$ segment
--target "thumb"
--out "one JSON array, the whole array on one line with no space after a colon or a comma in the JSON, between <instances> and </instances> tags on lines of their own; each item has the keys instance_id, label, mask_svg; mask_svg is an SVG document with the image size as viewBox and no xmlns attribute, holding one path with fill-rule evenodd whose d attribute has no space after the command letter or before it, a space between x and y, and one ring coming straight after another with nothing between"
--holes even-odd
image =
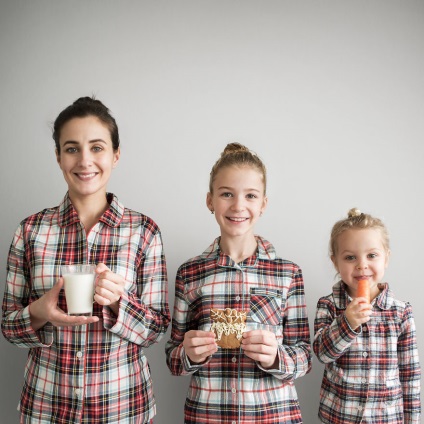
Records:
<instances>
[{"instance_id":1,"label":"thumb","mask_svg":"<svg viewBox=\"0 0 424 424\"><path fill-rule=\"evenodd\" d=\"M99 263L96 268L96 273L99 274L106 271L110 271L110 269L103 263Z\"/></svg>"},{"instance_id":2,"label":"thumb","mask_svg":"<svg viewBox=\"0 0 424 424\"><path fill-rule=\"evenodd\" d=\"M51 292L57 297L59 296L59 293L63 287L64 282L63 277L60 277L57 283L54 285L50 291Z\"/></svg>"}]
</instances>

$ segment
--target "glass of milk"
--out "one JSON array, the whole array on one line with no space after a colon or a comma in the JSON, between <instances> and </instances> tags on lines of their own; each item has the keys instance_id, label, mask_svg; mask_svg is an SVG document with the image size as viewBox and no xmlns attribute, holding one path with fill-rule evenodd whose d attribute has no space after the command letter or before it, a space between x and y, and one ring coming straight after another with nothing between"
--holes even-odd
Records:
<instances>
[{"instance_id":1,"label":"glass of milk","mask_svg":"<svg viewBox=\"0 0 424 424\"><path fill-rule=\"evenodd\" d=\"M71 265L61 266L61 271L64 282L64 287L66 300L68 311L68 315L85 316L92 316L93 307L95 282L96 273L95 273L96 265L86 265Z\"/></svg>"}]
</instances>

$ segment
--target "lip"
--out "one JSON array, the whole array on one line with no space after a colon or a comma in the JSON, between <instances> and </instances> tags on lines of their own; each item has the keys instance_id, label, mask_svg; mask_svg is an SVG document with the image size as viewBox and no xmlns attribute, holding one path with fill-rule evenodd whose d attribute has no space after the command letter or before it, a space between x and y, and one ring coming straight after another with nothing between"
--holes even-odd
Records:
<instances>
[{"instance_id":1,"label":"lip","mask_svg":"<svg viewBox=\"0 0 424 424\"><path fill-rule=\"evenodd\" d=\"M226 219L233 223L241 223L245 222L250 218L242 217L226 217Z\"/></svg>"},{"instance_id":2,"label":"lip","mask_svg":"<svg viewBox=\"0 0 424 424\"><path fill-rule=\"evenodd\" d=\"M358 276L354 277L355 279L360 280L368 280L372 278L372 276L370 275L360 275L362 276Z\"/></svg>"},{"instance_id":3,"label":"lip","mask_svg":"<svg viewBox=\"0 0 424 424\"><path fill-rule=\"evenodd\" d=\"M89 181L96 177L98 173L96 172L84 173L80 172L82 173L74 173L75 176L82 181Z\"/></svg>"}]
</instances>

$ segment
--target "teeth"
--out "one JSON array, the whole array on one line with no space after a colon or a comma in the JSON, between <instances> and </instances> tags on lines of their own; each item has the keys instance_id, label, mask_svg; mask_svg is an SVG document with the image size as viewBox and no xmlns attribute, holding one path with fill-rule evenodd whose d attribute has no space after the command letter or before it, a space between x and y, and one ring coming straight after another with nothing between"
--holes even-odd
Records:
<instances>
[{"instance_id":1,"label":"teeth","mask_svg":"<svg viewBox=\"0 0 424 424\"><path fill-rule=\"evenodd\" d=\"M90 173L92 174L77 174L80 178L84 179L88 179L93 177L94 175L95 177L95 173Z\"/></svg>"},{"instance_id":2,"label":"teeth","mask_svg":"<svg viewBox=\"0 0 424 424\"><path fill-rule=\"evenodd\" d=\"M248 218L230 218L232 217L228 218L233 221L240 222L244 221Z\"/></svg>"}]
</instances>

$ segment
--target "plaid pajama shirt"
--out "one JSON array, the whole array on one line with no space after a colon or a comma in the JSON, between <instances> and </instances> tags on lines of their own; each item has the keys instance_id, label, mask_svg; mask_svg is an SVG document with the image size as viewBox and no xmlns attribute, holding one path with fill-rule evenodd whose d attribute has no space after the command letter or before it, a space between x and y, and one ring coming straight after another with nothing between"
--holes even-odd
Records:
<instances>
[{"instance_id":1,"label":"plaid pajama shirt","mask_svg":"<svg viewBox=\"0 0 424 424\"><path fill-rule=\"evenodd\" d=\"M321 388L319 416L323 423L340 424L366 423L381 424L419 424L421 415L420 392L420 378L421 374L417 348L415 327L411 305L396 299L386 283L380 285L380 294L373 302L373 314L370 321L363 325L356 331L350 328L344 314L346 308L351 299L348 295L344 282L339 282L334 285L332 294L318 301L315 323L314 351L320 361L326 365Z\"/></svg>"},{"instance_id":2,"label":"plaid pajama shirt","mask_svg":"<svg viewBox=\"0 0 424 424\"><path fill-rule=\"evenodd\" d=\"M166 265L159 228L150 218L125 208L113 194L108 194L109 208L87 235L67 194L59 207L47 209L22 221L15 234L8 257L7 279L3 305L2 331L7 340L20 347L29 348L24 385L20 401L21 423L91 423L145 423L151 420L156 410L148 364L142 349L158 341L166 331L170 318L168 306ZM60 276L60 265L75 263L98 263L103 262L114 272L123 276L126 282L125 292L120 301L118 318L109 308L94 304L93 314L100 318L97 323L75 327L55 327L48 323L36 332L31 327L29 310L30 304L52 288ZM66 311L63 289L60 294L58 306Z\"/></svg>"},{"instance_id":3,"label":"plaid pajama shirt","mask_svg":"<svg viewBox=\"0 0 424 424\"><path fill-rule=\"evenodd\" d=\"M256 254L238 264L219 250L219 237L203 254L188 261L179 268L176 279L176 289L171 338L166 345L167 363L173 375L192 375L185 406L185 423L199 424L204 423L212 424L255 423L269 424L284 423L303 423L293 380L309 372L311 365L311 353L309 327L305 303L303 278L300 268L291 262L278 258L272 244L257 236L258 248ZM228 308L249 311L246 324L248 330L260 329L272 331L277 336L279 366L275 369L264 370L260 364L245 356L241 348L228 350L220 349L202 365L192 365L185 353L182 344L186 332L190 330L211 330L210 308Z\"/></svg>"}]
</instances>

